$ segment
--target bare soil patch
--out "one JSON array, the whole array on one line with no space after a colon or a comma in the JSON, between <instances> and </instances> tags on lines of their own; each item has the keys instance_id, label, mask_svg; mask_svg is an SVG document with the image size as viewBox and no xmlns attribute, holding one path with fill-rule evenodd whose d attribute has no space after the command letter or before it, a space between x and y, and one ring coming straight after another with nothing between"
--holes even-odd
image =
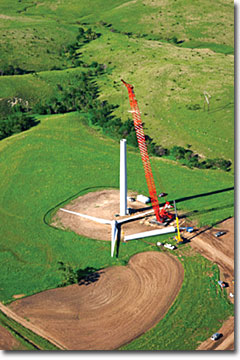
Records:
<instances>
[{"instance_id":1,"label":"bare soil patch","mask_svg":"<svg viewBox=\"0 0 240 360\"><path fill-rule=\"evenodd\" d=\"M14 299L18 299L21 298L25 296L25 294L16 294L12 296Z\"/></svg>"},{"instance_id":2,"label":"bare soil patch","mask_svg":"<svg viewBox=\"0 0 240 360\"><path fill-rule=\"evenodd\" d=\"M25 350L25 349L22 344L19 343L9 331L5 328L1 326L0 327L0 349L3 350Z\"/></svg>"},{"instance_id":3,"label":"bare soil patch","mask_svg":"<svg viewBox=\"0 0 240 360\"><path fill-rule=\"evenodd\" d=\"M172 304L181 287L184 275L183 267L177 258L165 253L155 252L145 252L133 256L127 266L111 267L99 271L97 281L50 290L25 298L16 301L10 305L11 309L23 318L27 317L31 322L44 330L70 350L113 350L141 335L160 321Z\"/></svg>"},{"instance_id":4,"label":"bare soil patch","mask_svg":"<svg viewBox=\"0 0 240 360\"><path fill-rule=\"evenodd\" d=\"M75 212L96 217L98 218L110 220L116 220L123 219L130 216L119 217L114 216L119 213L120 203L119 194L119 190L111 190L105 190L87 193L86 195L79 197L68 204L63 208ZM78 234L91 238L101 240L111 240L111 226L97 223L93 221L71 214L59 210L53 220L53 225L60 228L72 230ZM143 219L135 220L132 222L122 224L121 229L125 236L126 235L152 230L160 227L149 223L150 219L155 217L154 215L150 216L150 215ZM128 202L128 206L133 211L132 216L146 212L151 210L151 206L146 205L138 201L133 202ZM128 196L133 198L137 195L129 191Z\"/></svg>"}]
</instances>

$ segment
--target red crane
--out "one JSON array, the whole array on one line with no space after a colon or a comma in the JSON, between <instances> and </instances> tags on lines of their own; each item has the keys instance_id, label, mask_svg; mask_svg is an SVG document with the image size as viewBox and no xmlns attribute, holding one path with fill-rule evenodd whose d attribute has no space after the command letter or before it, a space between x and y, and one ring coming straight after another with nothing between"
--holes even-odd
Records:
<instances>
[{"instance_id":1,"label":"red crane","mask_svg":"<svg viewBox=\"0 0 240 360\"><path fill-rule=\"evenodd\" d=\"M144 131L140 113L135 95L133 89L133 85L126 83L122 78L121 80L126 87L128 91L129 98L131 110L139 148L145 173L146 180L153 209L156 216L156 220L161 223L167 218L172 219L173 215L168 213L166 210L172 207L167 201L164 207L160 210L157 194L153 176L150 162L148 154ZM162 193L163 196L167 194Z\"/></svg>"},{"instance_id":2,"label":"red crane","mask_svg":"<svg viewBox=\"0 0 240 360\"><path fill-rule=\"evenodd\" d=\"M133 89L133 85L127 83L121 79L121 80L126 87L128 91L129 98L131 110L132 115L138 143L145 173L149 194L154 212L156 216L156 220L162 223L167 217L172 218L173 216L167 213L165 209L171 206L167 202L162 210L165 210L160 212L159 203L153 176L150 162L148 154L144 131L140 113L135 95Z\"/></svg>"}]
</instances>

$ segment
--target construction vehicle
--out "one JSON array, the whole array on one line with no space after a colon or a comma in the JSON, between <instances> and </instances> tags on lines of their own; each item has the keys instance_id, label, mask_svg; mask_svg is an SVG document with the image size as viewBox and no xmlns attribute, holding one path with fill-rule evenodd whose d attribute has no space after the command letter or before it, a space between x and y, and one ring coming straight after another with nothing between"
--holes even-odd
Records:
<instances>
[{"instance_id":1,"label":"construction vehicle","mask_svg":"<svg viewBox=\"0 0 240 360\"><path fill-rule=\"evenodd\" d=\"M177 249L175 248L177 247L169 243L165 243L167 244L164 244L164 247L171 250Z\"/></svg>"},{"instance_id":2,"label":"construction vehicle","mask_svg":"<svg viewBox=\"0 0 240 360\"><path fill-rule=\"evenodd\" d=\"M228 284L226 282L219 280L218 283L219 284L221 288L226 288Z\"/></svg>"},{"instance_id":3,"label":"construction vehicle","mask_svg":"<svg viewBox=\"0 0 240 360\"><path fill-rule=\"evenodd\" d=\"M162 192L157 196L161 198L162 197L168 196L167 195L167 193L163 192Z\"/></svg>"},{"instance_id":4,"label":"construction vehicle","mask_svg":"<svg viewBox=\"0 0 240 360\"><path fill-rule=\"evenodd\" d=\"M214 234L214 236L218 238L219 237L226 234L226 231L220 231Z\"/></svg>"},{"instance_id":5,"label":"construction vehicle","mask_svg":"<svg viewBox=\"0 0 240 360\"><path fill-rule=\"evenodd\" d=\"M178 213L177 215L176 203L174 199L174 201L175 216L177 227L177 235L174 239L178 242L176 243L182 243L183 241L182 237L181 239L179 224Z\"/></svg>"},{"instance_id":6,"label":"construction vehicle","mask_svg":"<svg viewBox=\"0 0 240 360\"><path fill-rule=\"evenodd\" d=\"M211 337L211 340L216 341L222 337L223 335L222 334L217 332L218 333L214 333Z\"/></svg>"},{"instance_id":7,"label":"construction vehicle","mask_svg":"<svg viewBox=\"0 0 240 360\"><path fill-rule=\"evenodd\" d=\"M171 220L173 219L174 215L173 215L169 213L168 213L166 209L168 209L172 208L172 207L168 201L167 200L165 204L160 210L160 218L164 220L168 219L167 218Z\"/></svg>"},{"instance_id":8,"label":"construction vehicle","mask_svg":"<svg viewBox=\"0 0 240 360\"><path fill-rule=\"evenodd\" d=\"M166 219L172 219L173 215L169 214L165 209L169 208L169 203L164 205L160 212L160 210L156 188L153 176L146 143L145 138L140 112L136 98L134 93L134 89L133 85L126 83L122 78L121 80L126 87L128 91L129 100L131 109L132 116L136 133L138 144L142 160L143 165L150 198L157 222L164 223ZM161 193L161 197L166 194L165 193Z\"/></svg>"}]
</instances>

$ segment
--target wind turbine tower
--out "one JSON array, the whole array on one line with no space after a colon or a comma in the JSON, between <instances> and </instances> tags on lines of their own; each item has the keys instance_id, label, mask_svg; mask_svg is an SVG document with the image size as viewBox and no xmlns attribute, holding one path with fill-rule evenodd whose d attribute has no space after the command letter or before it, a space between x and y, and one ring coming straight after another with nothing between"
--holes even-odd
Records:
<instances>
[{"instance_id":1,"label":"wind turbine tower","mask_svg":"<svg viewBox=\"0 0 240 360\"><path fill-rule=\"evenodd\" d=\"M122 139L121 141L120 139L120 216L124 216L127 215L127 167L126 148L126 139Z\"/></svg>"}]
</instances>

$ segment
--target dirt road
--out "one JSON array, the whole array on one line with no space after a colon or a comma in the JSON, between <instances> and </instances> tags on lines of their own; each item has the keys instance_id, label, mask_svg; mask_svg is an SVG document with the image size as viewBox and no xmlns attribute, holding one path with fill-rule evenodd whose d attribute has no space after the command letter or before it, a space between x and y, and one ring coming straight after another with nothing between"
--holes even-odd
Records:
<instances>
[{"instance_id":1,"label":"dirt road","mask_svg":"<svg viewBox=\"0 0 240 360\"><path fill-rule=\"evenodd\" d=\"M230 317L227 321L224 322L223 326L219 329L219 333L223 334L223 335L219 340L215 341L208 339L200 345L197 349L198 350L234 350L234 317Z\"/></svg>"},{"instance_id":2,"label":"dirt road","mask_svg":"<svg viewBox=\"0 0 240 360\"><path fill-rule=\"evenodd\" d=\"M96 276L80 286L76 285L50 290L15 301L9 308L22 317L28 317L30 323L42 329L70 350L113 350L141 335L160 321L164 316L176 297L181 287L184 275L183 267L177 258L165 253L153 252L145 252L133 256L127 266L110 267L98 272Z\"/></svg>"},{"instance_id":3,"label":"dirt road","mask_svg":"<svg viewBox=\"0 0 240 360\"><path fill-rule=\"evenodd\" d=\"M234 294L234 217L221 223L218 227L209 229L207 230L201 229L194 235L189 238L191 246L205 257L218 265L220 270L220 279L226 282L228 287L226 289L229 296L229 300L234 304L234 297L230 297L230 294ZM214 342L209 339L199 346L198 350L234 350L234 318L229 318L218 331L223 334L222 338L215 342ZM219 231L223 231L227 233L218 238L213 235Z\"/></svg>"},{"instance_id":4,"label":"dirt road","mask_svg":"<svg viewBox=\"0 0 240 360\"><path fill-rule=\"evenodd\" d=\"M227 290L228 294L233 293L234 295L234 217L221 223L218 227L209 229L205 231L201 228L198 235L198 233L190 237L190 245L204 256L218 265L220 269L220 276L221 280L226 281L228 285ZM227 233L218 238L213 235L219 231L223 231ZM234 302L234 298L230 298L231 301Z\"/></svg>"}]
</instances>

